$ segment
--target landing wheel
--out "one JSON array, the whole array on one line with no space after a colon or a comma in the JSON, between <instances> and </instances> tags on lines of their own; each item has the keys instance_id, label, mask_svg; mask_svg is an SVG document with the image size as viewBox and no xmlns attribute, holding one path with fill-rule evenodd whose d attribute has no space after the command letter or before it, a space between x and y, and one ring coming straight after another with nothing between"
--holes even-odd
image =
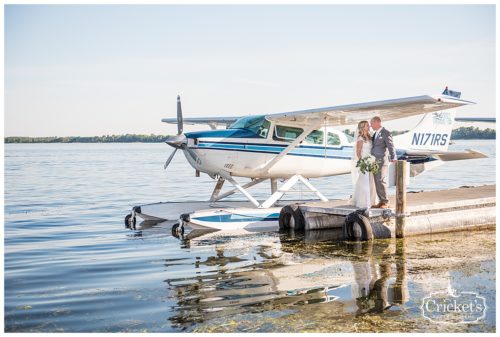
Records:
<instances>
[{"instance_id":1,"label":"landing wheel","mask_svg":"<svg viewBox=\"0 0 500 337\"><path fill-rule=\"evenodd\" d=\"M182 226L178 223L177 223L172 226L172 235L176 237L180 237L179 236L184 234L184 227Z\"/></svg>"},{"instance_id":2,"label":"landing wheel","mask_svg":"<svg viewBox=\"0 0 500 337\"><path fill-rule=\"evenodd\" d=\"M136 222L136 217L131 214L128 214L125 218L125 226L128 228L135 226Z\"/></svg>"}]
</instances>

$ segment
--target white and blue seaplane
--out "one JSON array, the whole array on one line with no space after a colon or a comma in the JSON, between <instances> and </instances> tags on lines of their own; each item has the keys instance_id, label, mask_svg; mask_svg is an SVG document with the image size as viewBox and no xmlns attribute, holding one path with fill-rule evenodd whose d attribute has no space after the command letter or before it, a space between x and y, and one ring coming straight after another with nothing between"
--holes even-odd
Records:
<instances>
[{"instance_id":1,"label":"white and blue seaplane","mask_svg":"<svg viewBox=\"0 0 500 337\"><path fill-rule=\"evenodd\" d=\"M414 116L422 115L420 122L409 132L393 137L398 159L409 161L411 176L415 176L425 171L436 167L447 161L468 159L485 158L485 154L472 150L461 152L447 152L455 116L454 108L475 103L460 98L460 93L446 88L442 94L419 96L271 114L240 117L183 118L180 97L177 97L177 118L162 118L163 122L177 124L178 134L170 137L165 142L175 149L165 163L166 169L177 151L181 150L198 175L203 172L215 180L215 187L208 202L175 203L159 203L135 206L125 220L135 224L136 215L147 221L178 220L181 208L180 225L173 226L175 231L183 231L183 226L187 224L194 229L206 228L219 230L226 229L235 230L277 226L281 206L277 206L278 201L299 182L322 201L329 200L310 183L309 178L326 177L350 173L354 139L338 129L378 115L384 122ZM251 194L248 188L270 180L270 196L265 200L258 201ZM184 124L206 124L212 130L184 133ZM225 201L222 205L220 201L237 192L241 193L248 201ZM225 181L234 186L230 191L220 193ZM482 122L494 121L480 118ZM480 120L469 117L469 121ZM226 129L218 128L225 125Z\"/></svg>"}]
</instances>

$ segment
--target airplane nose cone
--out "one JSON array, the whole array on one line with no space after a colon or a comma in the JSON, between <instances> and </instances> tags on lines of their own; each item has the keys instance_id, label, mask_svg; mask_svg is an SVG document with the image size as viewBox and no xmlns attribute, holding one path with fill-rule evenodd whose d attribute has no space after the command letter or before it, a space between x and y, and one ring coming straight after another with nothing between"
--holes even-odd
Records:
<instances>
[{"instance_id":1,"label":"airplane nose cone","mask_svg":"<svg viewBox=\"0 0 500 337\"><path fill-rule=\"evenodd\" d=\"M175 148L180 148L182 144L187 144L187 139L185 135L184 134L180 134L180 135L171 136L166 138L165 142L169 145Z\"/></svg>"}]
</instances>

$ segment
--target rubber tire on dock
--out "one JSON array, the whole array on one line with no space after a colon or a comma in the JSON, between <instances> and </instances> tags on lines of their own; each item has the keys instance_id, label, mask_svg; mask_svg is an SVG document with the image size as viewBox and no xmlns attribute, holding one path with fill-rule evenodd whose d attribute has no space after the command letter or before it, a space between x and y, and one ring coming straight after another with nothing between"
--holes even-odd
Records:
<instances>
[{"instance_id":1,"label":"rubber tire on dock","mask_svg":"<svg viewBox=\"0 0 500 337\"><path fill-rule=\"evenodd\" d=\"M132 214L128 214L125 218L125 226L128 228L136 224L136 220L135 215L132 219Z\"/></svg>"},{"instance_id":2,"label":"rubber tire on dock","mask_svg":"<svg viewBox=\"0 0 500 337\"><path fill-rule=\"evenodd\" d=\"M344 238L348 240L359 241L368 241L374 238L373 234L372 227L368 218L358 212L352 212L346 216L345 221L343 227ZM357 234L354 228L356 224L360 227L361 232L360 235L355 235Z\"/></svg>"},{"instance_id":3,"label":"rubber tire on dock","mask_svg":"<svg viewBox=\"0 0 500 337\"><path fill-rule=\"evenodd\" d=\"M183 235L184 233L184 227L182 226L178 223L177 223L173 225L171 231L172 229L172 235L175 237L179 237L179 235Z\"/></svg>"},{"instance_id":4,"label":"rubber tire on dock","mask_svg":"<svg viewBox=\"0 0 500 337\"><path fill-rule=\"evenodd\" d=\"M300 230L304 229L305 225L305 221L302 213L300 209L298 204L291 204L293 205L288 205L282 208L280 212L279 221L279 229L282 230L289 229Z\"/></svg>"}]
</instances>

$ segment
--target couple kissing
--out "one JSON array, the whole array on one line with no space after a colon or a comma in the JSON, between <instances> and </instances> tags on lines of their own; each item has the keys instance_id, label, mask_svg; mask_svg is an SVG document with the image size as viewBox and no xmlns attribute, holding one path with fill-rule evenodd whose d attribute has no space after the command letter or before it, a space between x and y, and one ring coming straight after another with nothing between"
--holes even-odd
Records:
<instances>
[{"instance_id":1,"label":"couple kissing","mask_svg":"<svg viewBox=\"0 0 500 337\"><path fill-rule=\"evenodd\" d=\"M393 162L397 160L391 132L383 127L380 117L376 116L369 121L362 121L358 123L357 132L357 137L353 151L351 166L351 171L354 191L352 197L351 203L358 208L389 208L389 203L387 192L388 183L387 178L389 161ZM370 136L370 125L374 133Z\"/></svg>"}]
</instances>

